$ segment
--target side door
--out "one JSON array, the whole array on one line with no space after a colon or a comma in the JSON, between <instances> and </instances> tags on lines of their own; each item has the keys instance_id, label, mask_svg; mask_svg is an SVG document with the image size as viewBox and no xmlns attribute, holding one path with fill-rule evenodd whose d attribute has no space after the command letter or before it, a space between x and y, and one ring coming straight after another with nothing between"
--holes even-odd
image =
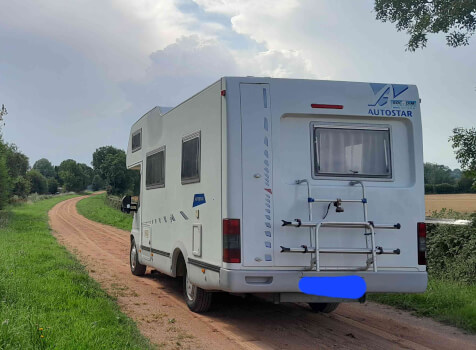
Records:
<instances>
[{"instance_id":1,"label":"side door","mask_svg":"<svg viewBox=\"0 0 476 350\"><path fill-rule=\"evenodd\" d=\"M243 217L242 228L243 260L244 266L273 266L273 235L272 178L271 118L269 84L240 84L242 129L242 168L243 190Z\"/></svg>"}]
</instances>

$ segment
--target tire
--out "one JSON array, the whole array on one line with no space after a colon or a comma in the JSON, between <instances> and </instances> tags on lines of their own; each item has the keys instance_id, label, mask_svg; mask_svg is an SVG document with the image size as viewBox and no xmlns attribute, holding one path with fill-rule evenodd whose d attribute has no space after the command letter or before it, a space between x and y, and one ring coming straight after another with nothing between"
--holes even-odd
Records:
<instances>
[{"instance_id":1,"label":"tire","mask_svg":"<svg viewBox=\"0 0 476 350\"><path fill-rule=\"evenodd\" d=\"M330 313L337 309L339 303L309 303L309 305L312 311L318 313L316 312L325 313Z\"/></svg>"},{"instance_id":2,"label":"tire","mask_svg":"<svg viewBox=\"0 0 476 350\"><path fill-rule=\"evenodd\" d=\"M212 293L207 291L192 284L188 279L188 274L185 268L185 273L183 277L183 292L185 301L190 310L197 313L202 313L206 312L210 309L212 301Z\"/></svg>"},{"instance_id":3,"label":"tire","mask_svg":"<svg viewBox=\"0 0 476 350\"><path fill-rule=\"evenodd\" d=\"M130 257L130 268L133 275L138 276L142 276L145 274L146 270L146 266L139 263L138 257L138 253L134 238L131 240Z\"/></svg>"}]
</instances>

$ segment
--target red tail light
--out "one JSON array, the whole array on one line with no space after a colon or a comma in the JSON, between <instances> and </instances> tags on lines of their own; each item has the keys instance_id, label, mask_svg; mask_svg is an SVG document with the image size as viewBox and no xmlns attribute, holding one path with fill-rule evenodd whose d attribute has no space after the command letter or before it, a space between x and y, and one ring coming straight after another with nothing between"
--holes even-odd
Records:
<instances>
[{"instance_id":1,"label":"red tail light","mask_svg":"<svg viewBox=\"0 0 476 350\"><path fill-rule=\"evenodd\" d=\"M343 109L344 106L343 105L325 104L311 104L311 108L329 109Z\"/></svg>"},{"instance_id":2,"label":"red tail light","mask_svg":"<svg viewBox=\"0 0 476 350\"><path fill-rule=\"evenodd\" d=\"M240 231L240 219L223 219L223 261L229 263L241 263L241 254Z\"/></svg>"},{"instance_id":3,"label":"red tail light","mask_svg":"<svg viewBox=\"0 0 476 350\"><path fill-rule=\"evenodd\" d=\"M426 257L426 223L422 222L418 222L420 223L417 223L418 243L418 264L421 265L425 265L427 264Z\"/></svg>"}]
</instances>

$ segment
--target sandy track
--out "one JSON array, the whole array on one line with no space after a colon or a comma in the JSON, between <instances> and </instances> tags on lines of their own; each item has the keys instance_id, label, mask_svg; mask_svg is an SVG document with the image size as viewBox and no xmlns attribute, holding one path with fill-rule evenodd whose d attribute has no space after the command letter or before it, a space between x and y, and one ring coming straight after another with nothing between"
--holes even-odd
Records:
<instances>
[{"instance_id":1,"label":"sandy track","mask_svg":"<svg viewBox=\"0 0 476 350\"><path fill-rule=\"evenodd\" d=\"M77 213L76 204L82 197L62 201L49 212L50 224L58 241L76 255L87 268L90 274L110 294L116 297L121 310L136 321L142 333L154 343L169 349L296 349L388 349L395 348L418 349L476 349L476 336L465 334L451 327L441 325L428 319L421 319L392 308L371 303L341 305L335 313L329 315L313 314L303 305L292 304L276 305L268 304L252 298L243 299L225 294L216 294L214 310L204 316L191 313L182 300L180 282L159 273L150 273L141 278L133 276L129 269L129 233L88 220Z\"/></svg>"}]
</instances>

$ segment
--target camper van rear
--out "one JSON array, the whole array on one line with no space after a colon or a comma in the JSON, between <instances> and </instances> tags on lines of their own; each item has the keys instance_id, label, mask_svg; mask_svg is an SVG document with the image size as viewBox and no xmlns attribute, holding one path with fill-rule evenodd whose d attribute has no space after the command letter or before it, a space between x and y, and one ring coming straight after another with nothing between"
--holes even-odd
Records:
<instances>
[{"instance_id":1,"label":"camper van rear","mask_svg":"<svg viewBox=\"0 0 476 350\"><path fill-rule=\"evenodd\" d=\"M426 290L427 278L424 256L424 202L421 117L417 87L410 85L283 79L225 77L171 110L155 106L131 127L126 166L141 172L141 194L135 210L131 238L131 271L141 276L148 265L170 276L183 277L185 301L193 311L201 312L209 309L213 292L253 293L280 302L308 302L315 311L329 312L341 301L364 300L366 292L394 292L417 293Z\"/></svg>"}]
</instances>

